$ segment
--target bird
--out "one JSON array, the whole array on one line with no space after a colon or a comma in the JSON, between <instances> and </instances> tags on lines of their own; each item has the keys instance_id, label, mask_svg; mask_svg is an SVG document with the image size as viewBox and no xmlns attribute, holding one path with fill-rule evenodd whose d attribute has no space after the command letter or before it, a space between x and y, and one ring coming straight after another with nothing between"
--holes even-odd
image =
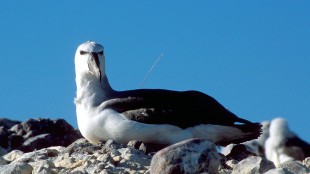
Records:
<instances>
[{"instance_id":1,"label":"bird","mask_svg":"<svg viewBox=\"0 0 310 174\"><path fill-rule=\"evenodd\" d=\"M110 86L105 69L105 62L104 47L100 44L93 41L88 41L77 47L74 61L75 62L76 84L77 88L75 101L78 126L81 133L88 141L94 144L111 139L119 143L127 143L132 140L137 140L147 143L165 145L167 146L185 140L195 138L206 139L218 145L226 145L232 143L239 143L257 138L261 132L261 125L238 117L223 106L212 97L199 91L175 91L163 89L136 89L124 91L116 91Z\"/></svg>"},{"instance_id":2,"label":"bird","mask_svg":"<svg viewBox=\"0 0 310 174\"><path fill-rule=\"evenodd\" d=\"M303 160L307 157L310 157L310 144L301 139L293 132L289 129L287 121L283 118L279 117L274 119L270 122L269 135L265 143L265 154L267 159L274 162L275 165L278 166L283 163L288 161L299 160Z\"/></svg>"}]
</instances>

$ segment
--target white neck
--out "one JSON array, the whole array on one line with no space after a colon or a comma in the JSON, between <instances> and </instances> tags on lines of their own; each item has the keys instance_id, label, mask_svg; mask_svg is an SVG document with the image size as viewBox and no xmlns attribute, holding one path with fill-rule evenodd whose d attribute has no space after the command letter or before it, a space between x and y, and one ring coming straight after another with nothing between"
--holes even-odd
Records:
<instances>
[{"instance_id":1,"label":"white neck","mask_svg":"<svg viewBox=\"0 0 310 174\"><path fill-rule=\"evenodd\" d=\"M115 92L111 87L105 74L102 78L101 82L94 76L90 74L86 74L83 76L77 76L76 78L77 92L77 96L75 99L75 103L78 107L78 105L82 105L92 107L96 107L106 100Z\"/></svg>"}]
</instances>

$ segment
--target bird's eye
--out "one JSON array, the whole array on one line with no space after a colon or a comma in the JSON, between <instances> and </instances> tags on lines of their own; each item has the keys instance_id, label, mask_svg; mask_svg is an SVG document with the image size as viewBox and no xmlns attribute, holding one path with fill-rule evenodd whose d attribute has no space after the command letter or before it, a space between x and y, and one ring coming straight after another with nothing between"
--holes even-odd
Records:
<instances>
[{"instance_id":1,"label":"bird's eye","mask_svg":"<svg viewBox=\"0 0 310 174\"><path fill-rule=\"evenodd\" d=\"M100 55L103 55L103 51L101 51L97 53Z\"/></svg>"},{"instance_id":2,"label":"bird's eye","mask_svg":"<svg viewBox=\"0 0 310 174\"><path fill-rule=\"evenodd\" d=\"M82 51L80 51L80 54L83 55L87 53L88 52Z\"/></svg>"}]
</instances>

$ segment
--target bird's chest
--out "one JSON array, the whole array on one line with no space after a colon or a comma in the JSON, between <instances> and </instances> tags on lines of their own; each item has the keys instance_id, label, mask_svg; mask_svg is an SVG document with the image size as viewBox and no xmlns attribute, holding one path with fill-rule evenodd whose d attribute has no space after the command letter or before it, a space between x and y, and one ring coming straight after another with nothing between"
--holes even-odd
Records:
<instances>
[{"instance_id":1,"label":"bird's chest","mask_svg":"<svg viewBox=\"0 0 310 174\"><path fill-rule=\"evenodd\" d=\"M78 125L80 131L84 138L85 138L89 141L94 144L98 143L100 141L107 139L104 132L102 132L100 123L95 119L96 115L96 113L87 108L83 107L77 107L76 109Z\"/></svg>"}]
</instances>

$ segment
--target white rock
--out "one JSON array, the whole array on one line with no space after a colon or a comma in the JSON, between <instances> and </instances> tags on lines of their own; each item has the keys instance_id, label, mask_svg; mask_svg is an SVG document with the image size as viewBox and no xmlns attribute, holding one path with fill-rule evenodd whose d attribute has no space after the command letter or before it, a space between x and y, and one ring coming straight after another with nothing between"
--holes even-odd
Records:
<instances>
[{"instance_id":1,"label":"white rock","mask_svg":"<svg viewBox=\"0 0 310 174\"><path fill-rule=\"evenodd\" d=\"M301 174L310 173L310 169L295 161L290 161L286 162L282 164L281 163L279 167L281 168L284 168L291 172L295 174Z\"/></svg>"},{"instance_id":2,"label":"white rock","mask_svg":"<svg viewBox=\"0 0 310 174\"><path fill-rule=\"evenodd\" d=\"M221 153L226 156L227 155L230 153L235 144L230 144L226 146L221 148L220 154Z\"/></svg>"},{"instance_id":3,"label":"white rock","mask_svg":"<svg viewBox=\"0 0 310 174\"><path fill-rule=\"evenodd\" d=\"M4 159L8 161L13 161L18 158L22 156L24 153L22 151L18 150L14 150L12 151L7 154L3 156Z\"/></svg>"},{"instance_id":4,"label":"white rock","mask_svg":"<svg viewBox=\"0 0 310 174\"><path fill-rule=\"evenodd\" d=\"M81 166L83 163L84 162L80 160L72 157L68 158L67 158L60 161L55 162L55 166L58 167L70 168L74 168L78 166Z\"/></svg>"},{"instance_id":5,"label":"white rock","mask_svg":"<svg viewBox=\"0 0 310 174\"><path fill-rule=\"evenodd\" d=\"M18 162L13 162L13 163L6 165L0 166L0 174L31 174L33 169L32 166L26 163Z\"/></svg>"},{"instance_id":6,"label":"white rock","mask_svg":"<svg viewBox=\"0 0 310 174\"><path fill-rule=\"evenodd\" d=\"M5 155L5 158L0 158L0 163L3 163L0 170L0 174L3 171L10 173L16 171L19 173L23 172L30 173L26 170L19 170L18 164L22 166L27 163L32 167L31 169L33 174L42 173L48 174L63 173L120 173L149 173L148 171L152 155L147 155L142 151L111 141L109 143L99 146L90 144L86 141L77 141L69 148L59 146L46 148L28 153L23 153L20 151L13 151ZM10 162L12 164L6 164Z\"/></svg>"},{"instance_id":7,"label":"white rock","mask_svg":"<svg viewBox=\"0 0 310 174\"><path fill-rule=\"evenodd\" d=\"M308 157L304 160L303 161L303 165L307 167L308 168L310 168L310 157Z\"/></svg>"},{"instance_id":8,"label":"white rock","mask_svg":"<svg viewBox=\"0 0 310 174\"><path fill-rule=\"evenodd\" d=\"M32 162L37 161L41 159L47 159L49 157L54 157L58 155L59 154L59 150L58 152L57 148L46 148L36 151L25 153L20 156L13 161L20 162Z\"/></svg>"},{"instance_id":9,"label":"white rock","mask_svg":"<svg viewBox=\"0 0 310 174\"><path fill-rule=\"evenodd\" d=\"M275 168L275 165L270 161L264 158L256 156L252 156L243 160L236 165L233 169L233 170L232 174L247 174L251 173L252 174L260 174L266 172L271 169Z\"/></svg>"},{"instance_id":10,"label":"white rock","mask_svg":"<svg viewBox=\"0 0 310 174\"><path fill-rule=\"evenodd\" d=\"M37 174L41 173L52 174L57 173L51 169L55 168L55 166L53 162L49 160L43 160L45 161L41 161L35 162L31 164L33 168L33 172L32 173L34 174L39 173Z\"/></svg>"},{"instance_id":11,"label":"white rock","mask_svg":"<svg viewBox=\"0 0 310 174\"><path fill-rule=\"evenodd\" d=\"M275 168L277 169L272 169L268 171L265 173L263 174L294 174L286 169L282 168Z\"/></svg>"}]
</instances>

